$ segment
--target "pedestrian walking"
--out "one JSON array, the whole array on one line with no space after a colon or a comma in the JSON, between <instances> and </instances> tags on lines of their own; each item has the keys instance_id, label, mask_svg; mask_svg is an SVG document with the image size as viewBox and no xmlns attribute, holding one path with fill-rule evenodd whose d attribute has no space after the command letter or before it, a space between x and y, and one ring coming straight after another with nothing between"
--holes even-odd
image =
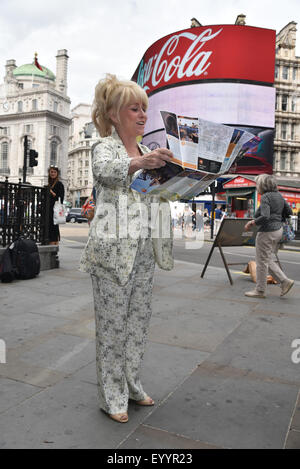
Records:
<instances>
[{"instance_id":1,"label":"pedestrian walking","mask_svg":"<svg viewBox=\"0 0 300 469\"><path fill-rule=\"evenodd\" d=\"M292 210L278 190L277 183L274 176L265 174L261 174L256 179L257 192L261 195L261 203L254 215L254 220L249 221L245 226L245 230L249 231L253 225L258 226L258 232L256 238L256 288L245 293L246 296L251 297L265 298L266 293L267 279L268 271L281 287L281 296L287 294L295 282L288 278L274 259L277 254L283 231L282 225L282 221L287 218L292 214Z\"/></svg>"},{"instance_id":2,"label":"pedestrian walking","mask_svg":"<svg viewBox=\"0 0 300 469\"><path fill-rule=\"evenodd\" d=\"M218 231L223 217L223 213L220 207L218 206L215 211L214 228L215 233L213 234L217 234Z\"/></svg>"},{"instance_id":3,"label":"pedestrian walking","mask_svg":"<svg viewBox=\"0 0 300 469\"><path fill-rule=\"evenodd\" d=\"M54 166L50 166L48 172L48 186L50 195L49 214L49 245L58 245L60 240L60 233L58 224L54 225L53 221L54 209L55 202L59 200L59 198L62 204L64 200L64 186L59 179L59 171L58 167Z\"/></svg>"},{"instance_id":4,"label":"pedestrian walking","mask_svg":"<svg viewBox=\"0 0 300 469\"><path fill-rule=\"evenodd\" d=\"M102 138L92 147L92 167L97 196L97 203L94 218L90 225L89 238L81 259L80 269L91 274L93 287L96 327L96 356L99 400L101 409L114 420L123 423L128 421L128 400L132 399L139 405L154 405L154 400L144 391L140 378L140 371L151 314L152 290L155 260L162 269L169 270L173 269L171 215L169 203L164 202L157 196L141 194L129 188L135 172L141 169L151 169L163 167L173 157L169 149L161 148L151 151L145 146L137 143L136 137L143 135L147 117L148 98L146 92L133 81L119 81L114 75L108 75L96 85L92 115L93 121ZM150 237L150 226L146 227L148 236L141 236L146 219L129 209L141 203L151 212L152 202L164 209L164 218L169 216L168 233L165 237ZM141 228L137 237L119 235L123 224L116 223L118 229L114 236L107 236L108 222L103 229L103 218L107 210L109 222L117 212L122 217L119 201L125 197L127 201L127 223L140 221Z\"/></svg>"}]
</instances>

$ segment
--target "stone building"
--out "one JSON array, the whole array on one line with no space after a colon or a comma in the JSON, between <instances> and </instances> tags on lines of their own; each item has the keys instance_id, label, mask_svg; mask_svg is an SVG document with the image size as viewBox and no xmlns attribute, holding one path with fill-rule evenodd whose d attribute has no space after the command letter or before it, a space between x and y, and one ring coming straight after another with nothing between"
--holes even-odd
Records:
<instances>
[{"instance_id":1,"label":"stone building","mask_svg":"<svg viewBox=\"0 0 300 469\"><path fill-rule=\"evenodd\" d=\"M299 178L300 174L300 57L296 56L296 24L293 20L285 26L276 36L276 55L275 76L276 98L275 123L276 133L274 143L274 175L291 178Z\"/></svg>"},{"instance_id":2,"label":"stone building","mask_svg":"<svg viewBox=\"0 0 300 469\"><path fill-rule=\"evenodd\" d=\"M91 105L81 103L72 109L72 122L69 140L68 175L67 198L71 202L73 207L78 207L82 206L87 197L91 194L93 185L93 178L91 166L91 147L100 137L91 120Z\"/></svg>"},{"instance_id":3,"label":"stone building","mask_svg":"<svg viewBox=\"0 0 300 469\"><path fill-rule=\"evenodd\" d=\"M0 86L0 181L9 176L10 182L18 182L20 177L22 180L24 157L24 137L27 136L30 147L38 152L38 167L28 168L26 180L34 185L42 186L48 183L48 166L53 165L60 167L62 180L66 185L67 179L67 168L69 127L71 123L70 114L70 99L67 95L67 73L68 59L67 50L63 49L57 52L56 61L56 75L46 67L38 63L36 55L32 63L23 65L17 66L15 60L7 60L4 81Z\"/></svg>"}]
</instances>

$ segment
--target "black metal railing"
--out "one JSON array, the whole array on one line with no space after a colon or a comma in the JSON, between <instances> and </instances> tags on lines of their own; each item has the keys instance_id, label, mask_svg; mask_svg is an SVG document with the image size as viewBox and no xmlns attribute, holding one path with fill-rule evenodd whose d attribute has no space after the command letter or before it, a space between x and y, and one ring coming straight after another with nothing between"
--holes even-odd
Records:
<instances>
[{"instance_id":1,"label":"black metal railing","mask_svg":"<svg viewBox=\"0 0 300 469\"><path fill-rule=\"evenodd\" d=\"M21 183L9 183L7 176L5 182L0 182L0 246L6 247L21 236L32 239L36 242L43 245L49 243L49 191L47 187L39 187Z\"/></svg>"}]
</instances>

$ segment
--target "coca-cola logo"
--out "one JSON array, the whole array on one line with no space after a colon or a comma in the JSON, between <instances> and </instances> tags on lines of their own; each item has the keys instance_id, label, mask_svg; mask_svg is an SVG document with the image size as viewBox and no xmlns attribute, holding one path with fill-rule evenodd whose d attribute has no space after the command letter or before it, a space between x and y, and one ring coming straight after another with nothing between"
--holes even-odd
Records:
<instances>
[{"instance_id":1,"label":"coca-cola logo","mask_svg":"<svg viewBox=\"0 0 300 469\"><path fill-rule=\"evenodd\" d=\"M142 60L139 66L137 77L137 83L147 91L151 91L156 88L167 85L171 81L181 81L187 79L197 78L206 73L211 64L211 58L213 51L209 43L220 34L223 28L219 29L214 33L212 28L207 28L198 35L189 31L185 31L181 33L175 34L168 38L166 40L158 52L153 55L146 61ZM184 47L180 44L184 41Z\"/></svg>"},{"instance_id":2,"label":"coca-cola logo","mask_svg":"<svg viewBox=\"0 0 300 469\"><path fill-rule=\"evenodd\" d=\"M243 80L255 82L274 84L275 48L276 31L248 26L230 25L214 25L188 29L170 34L154 43L146 52L135 72L132 79L137 82L146 90L149 95L163 88L169 88L174 86L200 82L204 80L217 80L221 81L228 80Z\"/></svg>"}]
</instances>

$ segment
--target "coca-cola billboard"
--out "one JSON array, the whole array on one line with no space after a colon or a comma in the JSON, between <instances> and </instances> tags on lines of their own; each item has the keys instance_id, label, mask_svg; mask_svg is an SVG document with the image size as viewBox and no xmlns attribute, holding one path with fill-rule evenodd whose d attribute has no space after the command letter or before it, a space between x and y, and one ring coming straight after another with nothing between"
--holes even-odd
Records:
<instances>
[{"instance_id":1,"label":"coca-cola billboard","mask_svg":"<svg viewBox=\"0 0 300 469\"><path fill-rule=\"evenodd\" d=\"M262 138L262 144L232 168L232 172L246 174L258 174L262 172L272 173L273 157L273 138L275 122L275 94L274 81L276 32L272 30L246 26L230 25L216 25L192 28L173 33L158 40L146 51L132 78L145 89L149 97L148 119L145 128L143 143L152 149L166 145L166 138L163 124L160 114L162 110L185 116L197 117L219 123L246 128Z\"/></svg>"},{"instance_id":2,"label":"coca-cola billboard","mask_svg":"<svg viewBox=\"0 0 300 469\"><path fill-rule=\"evenodd\" d=\"M202 80L239 80L252 81L270 84L274 83L275 49L275 30L233 25L216 25L212 26L192 28L168 35L154 43L145 53L134 75L133 79L145 89L149 95L162 88Z\"/></svg>"}]
</instances>

